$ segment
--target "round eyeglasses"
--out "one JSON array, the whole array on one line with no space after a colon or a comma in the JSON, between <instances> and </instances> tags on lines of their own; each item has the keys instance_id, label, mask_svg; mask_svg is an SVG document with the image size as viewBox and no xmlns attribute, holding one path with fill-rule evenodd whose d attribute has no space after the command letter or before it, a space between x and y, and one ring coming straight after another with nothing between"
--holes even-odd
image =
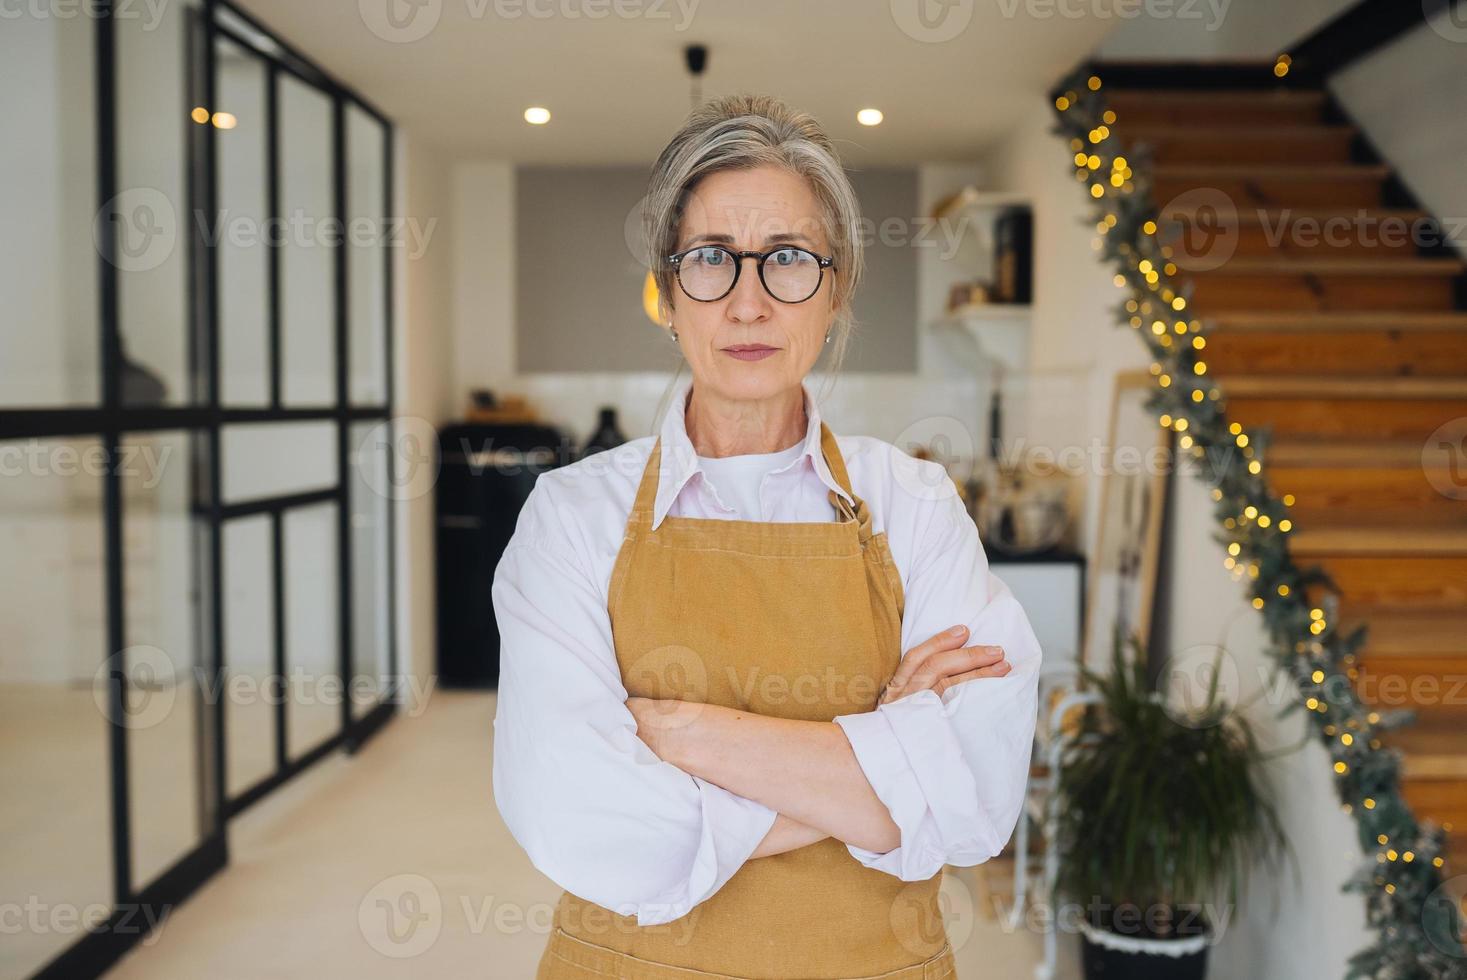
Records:
<instances>
[{"instance_id":1,"label":"round eyeglasses","mask_svg":"<svg viewBox=\"0 0 1467 980\"><path fill-rule=\"evenodd\" d=\"M728 295L737 283L744 258L756 258L759 278L765 289L776 300L789 304L805 302L817 292L822 282L825 269L833 267L833 258L821 256L804 248L792 246L780 246L765 252L736 250L720 245L700 245L666 257L673 266L680 288L691 299L702 302L718 301Z\"/></svg>"}]
</instances>

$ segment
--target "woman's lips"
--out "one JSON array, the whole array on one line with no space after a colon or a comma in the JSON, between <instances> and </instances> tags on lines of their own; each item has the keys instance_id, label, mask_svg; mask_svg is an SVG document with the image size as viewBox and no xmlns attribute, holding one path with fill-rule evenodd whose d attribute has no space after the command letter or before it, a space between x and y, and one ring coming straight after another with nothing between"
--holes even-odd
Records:
<instances>
[{"instance_id":1,"label":"woman's lips","mask_svg":"<svg viewBox=\"0 0 1467 980\"><path fill-rule=\"evenodd\" d=\"M758 361L776 352L780 349L771 347L739 345L734 347L724 348L725 352L738 359L748 361Z\"/></svg>"}]
</instances>

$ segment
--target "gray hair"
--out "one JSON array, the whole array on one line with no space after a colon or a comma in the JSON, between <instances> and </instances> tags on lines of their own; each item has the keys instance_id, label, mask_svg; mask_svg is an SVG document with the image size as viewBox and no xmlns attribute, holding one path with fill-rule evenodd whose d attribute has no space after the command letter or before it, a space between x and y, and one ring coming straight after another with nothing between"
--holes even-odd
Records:
<instances>
[{"instance_id":1,"label":"gray hair","mask_svg":"<svg viewBox=\"0 0 1467 980\"><path fill-rule=\"evenodd\" d=\"M693 109L658 157L651 171L642 217L648 260L663 304L670 310L677 285L666 256L674 252L686 203L699 181L710 174L773 165L806 179L821 208L821 220L834 261L831 374L839 371L854 324L850 304L863 274L863 251L860 233L861 218L858 200L828 136L810 114L796 111L777 98L768 95L738 94L706 102Z\"/></svg>"}]
</instances>

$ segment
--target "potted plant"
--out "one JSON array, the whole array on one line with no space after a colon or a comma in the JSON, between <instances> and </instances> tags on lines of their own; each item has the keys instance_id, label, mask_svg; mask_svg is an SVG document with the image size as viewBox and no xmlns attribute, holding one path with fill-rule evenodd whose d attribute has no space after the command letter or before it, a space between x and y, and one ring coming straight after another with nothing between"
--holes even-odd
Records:
<instances>
[{"instance_id":1,"label":"potted plant","mask_svg":"<svg viewBox=\"0 0 1467 980\"><path fill-rule=\"evenodd\" d=\"M1117 634L1109 675L1080 671L1097 696L1065 741L1055 788L1054 838L1060 862L1054 890L1064 901L1080 903L1085 978L1202 980L1216 924L1209 912L1220 897L1233 908L1251 866L1288 850L1277 812L1260 785L1258 765L1263 758L1247 720L1217 697L1216 668L1202 707L1186 713L1167 703L1148 680L1144 647L1134 636L1128 643L1134 655L1127 661Z\"/></svg>"}]
</instances>

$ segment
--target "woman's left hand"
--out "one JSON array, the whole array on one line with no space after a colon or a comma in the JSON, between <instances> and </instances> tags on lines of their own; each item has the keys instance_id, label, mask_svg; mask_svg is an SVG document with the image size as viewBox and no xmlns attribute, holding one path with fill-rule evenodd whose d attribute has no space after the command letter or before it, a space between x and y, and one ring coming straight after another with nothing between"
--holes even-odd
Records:
<instances>
[{"instance_id":1,"label":"woman's left hand","mask_svg":"<svg viewBox=\"0 0 1467 980\"><path fill-rule=\"evenodd\" d=\"M980 645L951 649L968 637L967 627L958 624L959 633L939 633L906 653L893 676L878 696L878 704L886 704L918 691L931 689L940 697L950 688L972 680L1007 676L1011 667L1001 646Z\"/></svg>"}]
</instances>

